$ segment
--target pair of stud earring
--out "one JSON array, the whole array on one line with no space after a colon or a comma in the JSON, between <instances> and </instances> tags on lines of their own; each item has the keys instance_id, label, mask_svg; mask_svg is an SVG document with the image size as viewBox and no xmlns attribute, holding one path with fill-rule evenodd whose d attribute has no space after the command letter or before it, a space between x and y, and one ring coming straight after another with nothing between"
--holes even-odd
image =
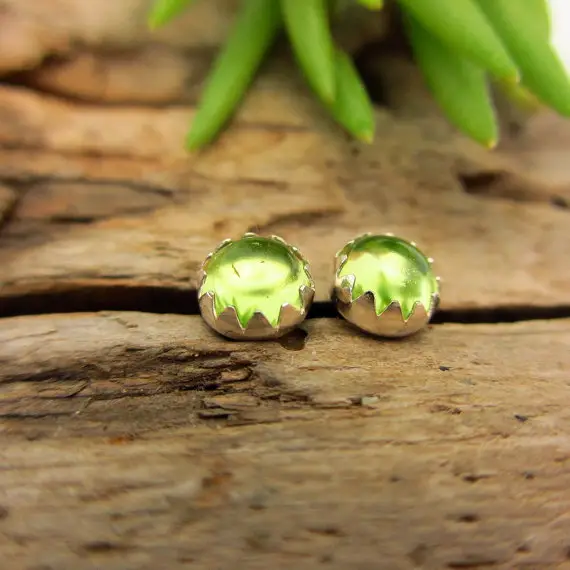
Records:
<instances>
[{"instance_id":1,"label":"pair of stud earring","mask_svg":"<svg viewBox=\"0 0 570 570\"><path fill-rule=\"evenodd\" d=\"M232 339L257 340L276 338L285 334L300 324L306 317L315 293L315 286L308 263L299 250L277 236L263 237L247 232L241 239L224 241L207 257L202 265L198 297L201 314L206 323L219 334ZM432 271L432 259L425 256L414 244L389 234L376 235L364 234L347 243L335 256L335 276L332 296L338 311L346 320L366 332L385 337L402 337L417 332L428 323L439 302L439 279Z\"/></svg>"}]
</instances>

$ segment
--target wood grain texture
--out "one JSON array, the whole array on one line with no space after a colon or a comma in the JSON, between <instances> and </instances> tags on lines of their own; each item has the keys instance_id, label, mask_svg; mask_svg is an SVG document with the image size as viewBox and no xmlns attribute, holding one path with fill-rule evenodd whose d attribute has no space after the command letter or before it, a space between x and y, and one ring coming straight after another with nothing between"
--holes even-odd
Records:
<instances>
[{"instance_id":1,"label":"wood grain texture","mask_svg":"<svg viewBox=\"0 0 570 570\"><path fill-rule=\"evenodd\" d=\"M0 320L0 407L2 434L0 481L0 551L9 568L133 568L316 568L401 569L422 568L558 568L568 558L570 523L569 418L570 320L502 325L441 325L403 342L383 342L358 334L339 320L318 319L307 322L305 343L231 343L214 336L197 317L110 313L12 318Z\"/></svg>"},{"instance_id":2,"label":"wood grain texture","mask_svg":"<svg viewBox=\"0 0 570 570\"><path fill-rule=\"evenodd\" d=\"M86 38L80 12L70 12L67 27L46 35L46 26L22 27L22 13L37 14L38 2L8 2L18 27L0 39L13 47L0 53L0 69L20 69L51 53L66 53L66 60L50 60L21 79L21 85L0 85L0 522L0 567L10 570L305 569L399 570L456 568L553 569L570 565L569 319L486 325L440 325L402 342L384 342L362 335L337 319L314 318L280 342L232 343L215 336L197 317L171 313L196 313L196 274L201 260L221 239L249 230L279 234L299 246L311 261L319 300L328 299L334 251L363 231L391 231L421 243L444 279L443 309L514 307L561 309L570 306L570 247L565 170L552 176L552 155L531 153L538 140L530 131L496 153L485 152L459 136L445 123L407 60L383 54L367 78L377 100L377 141L367 148L353 143L331 125L289 63L282 59L261 75L236 118L214 147L188 156L180 146L195 109L192 103L206 61L195 51L187 69L182 64L187 43L148 47L136 21L124 21L126 6L143 6L139 0L121 0L99 6L101 21L115 13L116 28L91 26L80 55L61 39ZM123 57L95 56L89 49L111 44L126 28ZM160 59L162 71L153 86L139 89ZM226 24L225 13L209 29L214 44ZM551 151L563 157L565 137Z\"/></svg>"},{"instance_id":3,"label":"wood grain texture","mask_svg":"<svg viewBox=\"0 0 570 570\"><path fill-rule=\"evenodd\" d=\"M16 204L17 200L17 194L14 189L6 185L0 184L0 226L12 211Z\"/></svg>"},{"instance_id":4,"label":"wood grain texture","mask_svg":"<svg viewBox=\"0 0 570 570\"><path fill-rule=\"evenodd\" d=\"M2 0L4 32L0 38L0 73L15 72L40 67L43 61L55 56L71 60L77 52L85 48L103 52L135 50L155 42L166 46L171 49L200 49L217 47L228 33L236 6L236 0L214 0L196 5L192 14L188 13L168 27L153 33L148 29L146 18L153 0L102 0L95 5L81 0L58 0L54 3L39 3L34 0Z\"/></svg>"},{"instance_id":5,"label":"wood grain texture","mask_svg":"<svg viewBox=\"0 0 570 570\"><path fill-rule=\"evenodd\" d=\"M147 18L153 0L100 0L95 4L81 0L55 0L39 3L34 0L2 0L2 17L4 33L0 36L0 75L25 71L25 83L42 86L53 92L69 96L112 102L118 99L133 101L163 100L168 93L179 95L185 91L184 79L195 82L197 75L189 70L200 72L202 66L198 59L209 60L227 37L240 4L238 0L212 0L196 3L167 25L155 30L149 30ZM353 52L370 42L382 38L387 32L387 11L372 13L360 6L349 4L334 26L335 39L341 47ZM121 60L137 58L143 61L150 52L152 60L157 54L162 60L162 68L176 68L178 80L166 69L152 69L145 65L121 66ZM127 77L120 78L113 73L122 67L127 74L134 71L141 81L128 81ZM101 65L91 66L84 56L85 51L97 54ZM111 79L108 90L101 90L105 79ZM180 62L181 57L187 59L188 69L184 70ZM116 63L109 62L108 54L113 54ZM160 81L166 78L173 79L161 86ZM62 77L63 69L71 75Z\"/></svg>"},{"instance_id":6,"label":"wood grain texture","mask_svg":"<svg viewBox=\"0 0 570 570\"><path fill-rule=\"evenodd\" d=\"M568 211L560 200L567 188L524 171L513 154L489 153L458 136L446 125L410 67L401 61L385 64L395 74L386 101L392 108L377 109L377 141L368 147L354 144L332 127L307 90L286 65L261 77L232 125L216 145L200 153L187 155L181 145L193 107L96 106L66 101L14 87L0 87L0 143L6 148L0 155L0 179L20 189L20 204L0 237L0 307L5 315L21 311L30 295L66 295L90 289L136 290L157 287L182 293L196 286L197 269L204 256L221 240L249 230L279 234L301 248L311 262L319 300L328 299L332 272L332 256L347 240L364 231L390 231L417 242L435 259L446 288L441 307L448 309L569 305L570 265L559 262L570 256L570 239L567 231ZM406 94L405 104L396 105L398 84ZM172 312L180 312L173 300Z\"/></svg>"}]
</instances>

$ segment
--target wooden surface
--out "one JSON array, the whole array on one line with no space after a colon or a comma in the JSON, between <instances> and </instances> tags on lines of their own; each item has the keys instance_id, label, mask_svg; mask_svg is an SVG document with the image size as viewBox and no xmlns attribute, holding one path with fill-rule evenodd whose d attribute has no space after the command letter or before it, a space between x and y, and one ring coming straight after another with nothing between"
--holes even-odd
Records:
<instances>
[{"instance_id":1,"label":"wooden surface","mask_svg":"<svg viewBox=\"0 0 570 570\"><path fill-rule=\"evenodd\" d=\"M321 111L294 75L272 73L261 78L235 123L215 147L188 157L180 146L193 108L173 106L163 108L100 106L73 103L19 88L0 85L0 143L6 148L0 155L0 178L20 202L9 224L4 227L0 260L0 313L19 314L29 294L71 295L89 288L129 288L134 296L156 286L183 293L195 287L199 262L221 240L249 230L278 234L300 247L310 260L317 285L317 300L328 299L334 253L348 240L363 231L390 231L418 242L435 260L446 287L441 306L446 309L570 305L570 265L559 261L570 256L565 201L569 196L567 183L553 183L540 171L525 171L525 161L504 153L489 154L455 134L438 114L409 64L387 62L384 67L394 74L386 102L395 109L378 108L378 139L372 146L355 145L327 123ZM405 103L399 100L399 93L407 93Z\"/></svg>"},{"instance_id":2,"label":"wooden surface","mask_svg":"<svg viewBox=\"0 0 570 570\"><path fill-rule=\"evenodd\" d=\"M320 318L307 323L304 343L228 343L213 335L196 316L102 313L4 319L0 322L1 412L4 421L0 471L2 552L13 568L30 568L39 561L47 568L349 568L554 568L569 557L570 505L568 374L570 367L570 320L499 325L440 325L405 342L382 342L356 333L341 321Z\"/></svg>"},{"instance_id":3,"label":"wooden surface","mask_svg":"<svg viewBox=\"0 0 570 570\"><path fill-rule=\"evenodd\" d=\"M9 570L271 569L562 568L570 566L570 411L570 275L568 127L541 117L505 132L503 147L490 154L455 134L438 113L409 62L389 54L377 55L366 72L377 101L378 140L371 146L355 145L331 125L285 61L263 73L228 132L211 148L190 157L180 149L198 85L165 64L165 81L149 84L146 73L156 65L156 52L144 52L131 59L85 54L54 61L0 85L0 559ZM303 330L276 343L231 343L210 333L197 315L195 280L201 259L221 240L249 230L281 234L310 257L319 302ZM349 239L364 231L391 231L418 242L433 258L444 285L439 325L402 342L379 341L362 335L335 318L328 298L334 253ZM53 44L38 42L36 53L15 53L11 61L31 61ZM96 94L95 69L104 70L108 89Z\"/></svg>"}]
</instances>

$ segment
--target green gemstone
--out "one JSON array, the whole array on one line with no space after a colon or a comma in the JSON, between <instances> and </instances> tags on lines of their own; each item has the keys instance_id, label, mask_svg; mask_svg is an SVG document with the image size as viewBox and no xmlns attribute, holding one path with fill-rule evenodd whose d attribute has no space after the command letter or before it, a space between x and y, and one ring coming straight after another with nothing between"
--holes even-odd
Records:
<instances>
[{"instance_id":1,"label":"green gemstone","mask_svg":"<svg viewBox=\"0 0 570 570\"><path fill-rule=\"evenodd\" d=\"M244 330L256 311L262 313L273 327L278 327L281 308L284 304L289 304L301 311L305 309L301 287L313 288L313 282L307 271L307 264L300 254L290 246L278 239L256 236L246 236L239 240L230 242L214 252L204 266L205 278L199 292L199 296L209 292L214 294L214 310L217 318L227 307L234 307L238 319Z\"/></svg>"},{"instance_id":2,"label":"green gemstone","mask_svg":"<svg viewBox=\"0 0 570 570\"><path fill-rule=\"evenodd\" d=\"M428 312L432 303L432 296L438 292L438 283L427 257L409 242L393 236L381 235L365 235L346 245L338 254L339 259L346 256L346 260L340 265L337 275L342 283L350 284L351 277L343 281L342 277L355 276L352 288L352 301L371 291L374 295L376 315L380 315L392 302L396 301L400 303L404 319L408 319L414 310L414 305L419 301Z\"/></svg>"}]
</instances>

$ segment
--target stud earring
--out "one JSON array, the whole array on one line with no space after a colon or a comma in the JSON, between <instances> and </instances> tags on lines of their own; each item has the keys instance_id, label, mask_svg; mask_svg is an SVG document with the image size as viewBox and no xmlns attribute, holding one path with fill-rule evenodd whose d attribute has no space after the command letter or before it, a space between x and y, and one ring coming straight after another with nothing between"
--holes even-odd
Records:
<instances>
[{"instance_id":1,"label":"stud earring","mask_svg":"<svg viewBox=\"0 0 570 570\"><path fill-rule=\"evenodd\" d=\"M349 242L335 255L335 281L333 295L338 310L345 319L364 331L383 337L403 337L417 332L428 323L439 302L439 278L434 275L431 267L433 260L427 257L414 244L389 234L379 235L365 234Z\"/></svg>"},{"instance_id":2,"label":"stud earring","mask_svg":"<svg viewBox=\"0 0 570 570\"><path fill-rule=\"evenodd\" d=\"M290 331L304 320L314 297L315 288L308 264L297 248L293 247L277 236L263 237L247 232L241 239L224 241L206 257L202 267L198 297L201 314L206 323L218 333L231 339L258 340L276 338Z\"/></svg>"}]
</instances>

